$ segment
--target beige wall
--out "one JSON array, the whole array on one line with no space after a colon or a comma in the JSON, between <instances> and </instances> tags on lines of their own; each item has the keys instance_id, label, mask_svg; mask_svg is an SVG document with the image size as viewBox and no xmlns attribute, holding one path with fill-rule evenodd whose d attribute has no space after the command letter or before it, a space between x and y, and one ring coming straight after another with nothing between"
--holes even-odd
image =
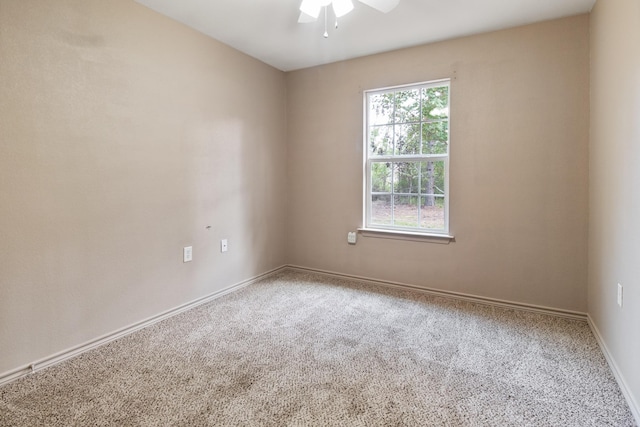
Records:
<instances>
[{"instance_id":1,"label":"beige wall","mask_svg":"<svg viewBox=\"0 0 640 427\"><path fill-rule=\"evenodd\" d=\"M563 309L586 312L588 131L589 125L589 78L588 15L574 17L377 55L288 73L289 209L288 260L291 264ZM356 246L348 246L345 233L362 225L362 90L437 79L451 77L451 231L457 241L448 245L360 237Z\"/></svg>"},{"instance_id":2,"label":"beige wall","mask_svg":"<svg viewBox=\"0 0 640 427\"><path fill-rule=\"evenodd\" d=\"M588 290L589 312L625 381L635 403L636 417L640 420L640 304L640 3L636 0L598 0L591 16L591 107L589 241L589 285ZM622 309L617 306L617 282L624 286L624 303Z\"/></svg>"},{"instance_id":3,"label":"beige wall","mask_svg":"<svg viewBox=\"0 0 640 427\"><path fill-rule=\"evenodd\" d=\"M128 0L0 0L0 369L2 373L154 315L284 264L284 211L286 204L285 78L284 74ZM194 262L182 264L182 247L194 246ZM219 238L228 237L230 251L224 255L219 252Z\"/></svg>"}]
</instances>

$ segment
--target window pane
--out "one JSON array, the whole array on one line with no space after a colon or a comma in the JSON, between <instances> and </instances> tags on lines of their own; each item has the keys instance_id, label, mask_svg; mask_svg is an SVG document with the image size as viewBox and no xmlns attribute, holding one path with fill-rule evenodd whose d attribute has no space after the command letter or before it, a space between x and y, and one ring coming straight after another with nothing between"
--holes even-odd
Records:
<instances>
[{"instance_id":1,"label":"window pane","mask_svg":"<svg viewBox=\"0 0 640 427\"><path fill-rule=\"evenodd\" d=\"M448 121L440 121L438 122L423 123L422 128L422 154L446 154L448 151Z\"/></svg>"},{"instance_id":2,"label":"window pane","mask_svg":"<svg viewBox=\"0 0 640 427\"><path fill-rule=\"evenodd\" d=\"M399 91L395 93L396 119L396 123L420 122L420 91L418 88L413 90Z\"/></svg>"},{"instance_id":3,"label":"window pane","mask_svg":"<svg viewBox=\"0 0 640 427\"><path fill-rule=\"evenodd\" d=\"M426 195L445 195L444 186L445 180L445 176L444 161L427 161L421 163L421 194ZM431 201L429 205L433 205L433 197Z\"/></svg>"},{"instance_id":4,"label":"window pane","mask_svg":"<svg viewBox=\"0 0 640 427\"><path fill-rule=\"evenodd\" d=\"M444 196L421 196L420 217L421 219L419 227L437 230L445 230ZM430 205L427 203L433 203Z\"/></svg>"},{"instance_id":5,"label":"window pane","mask_svg":"<svg viewBox=\"0 0 640 427\"><path fill-rule=\"evenodd\" d=\"M418 162L399 162L394 164L394 193L404 193L419 194L420 165L422 164Z\"/></svg>"},{"instance_id":6,"label":"window pane","mask_svg":"<svg viewBox=\"0 0 640 427\"><path fill-rule=\"evenodd\" d=\"M376 126L370 127L369 142L369 147L371 156L392 155L393 153L393 126Z\"/></svg>"},{"instance_id":7,"label":"window pane","mask_svg":"<svg viewBox=\"0 0 640 427\"><path fill-rule=\"evenodd\" d=\"M394 225L401 227L418 227L419 225L418 221L419 203L419 196L394 196Z\"/></svg>"},{"instance_id":8,"label":"window pane","mask_svg":"<svg viewBox=\"0 0 640 427\"><path fill-rule=\"evenodd\" d=\"M373 162L371 165L371 190L373 193L382 192L391 193L391 186L392 168L390 163Z\"/></svg>"},{"instance_id":9,"label":"window pane","mask_svg":"<svg viewBox=\"0 0 640 427\"><path fill-rule=\"evenodd\" d=\"M395 126L395 154L400 155L419 154L420 144L420 124L404 124Z\"/></svg>"},{"instance_id":10,"label":"window pane","mask_svg":"<svg viewBox=\"0 0 640 427\"><path fill-rule=\"evenodd\" d=\"M448 100L449 96L449 89L446 85L442 87L422 88L422 112L423 120L428 120L444 118L448 118L449 114Z\"/></svg>"},{"instance_id":11,"label":"window pane","mask_svg":"<svg viewBox=\"0 0 640 427\"><path fill-rule=\"evenodd\" d=\"M371 223L381 225L392 225L392 216L391 195L372 195L371 204Z\"/></svg>"},{"instance_id":12,"label":"window pane","mask_svg":"<svg viewBox=\"0 0 640 427\"><path fill-rule=\"evenodd\" d=\"M445 187L448 164L450 127L449 114L449 80L437 82L432 82L386 89L366 93L366 163L369 168L367 172L369 181L365 187L367 224L384 229L402 229L429 232L445 232L448 225L448 213L445 209L448 195Z\"/></svg>"},{"instance_id":13,"label":"window pane","mask_svg":"<svg viewBox=\"0 0 640 427\"><path fill-rule=\"evenodd\" d=\"M387 93L383 94L369 95L368 116L368 125L380 125L393 123L394 101L394 97L393 93Z\"/></svg>"}]
</instances>

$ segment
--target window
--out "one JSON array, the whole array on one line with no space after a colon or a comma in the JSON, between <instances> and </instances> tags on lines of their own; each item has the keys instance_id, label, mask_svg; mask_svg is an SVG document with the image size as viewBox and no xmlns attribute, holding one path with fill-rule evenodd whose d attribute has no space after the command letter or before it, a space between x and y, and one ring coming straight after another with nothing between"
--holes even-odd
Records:
<instances>
[{"instance_id":1,"label":"window","mask_svg":"<svg viewBox=\"0 0 640 427\"><path fill-rule=\"evenodd\" d=\"M365 157L365 228L382 230L429 234L448 234L449 104L450 83L448 79L419 84L375 90L365 91Z\"/></svg>"}]
</instances>

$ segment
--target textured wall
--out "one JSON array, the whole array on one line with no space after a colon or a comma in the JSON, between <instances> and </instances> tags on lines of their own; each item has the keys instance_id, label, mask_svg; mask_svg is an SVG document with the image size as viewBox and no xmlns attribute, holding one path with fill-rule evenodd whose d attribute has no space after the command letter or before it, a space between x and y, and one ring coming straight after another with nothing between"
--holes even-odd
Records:
<instances>
[{"instance_id":1,"label":"textured wall","mask_svg":"<svg viewBox=\"0 0 640 427\"><path fill-rule=\"evenodd\" d=\"M589 101L589 78L588 15L575 17L433 44L287 73L288 102L289 184L290 202L288 260L292 264L570 310L586 311L587 251L587 197ZM451 126L450 225L457 242L446 245L361 237L356 246L347 246L346 233L362 225L362 90L437 79L451 77Z\"/></svg>"},{"instance_id":2,"label":"textured wall","mask_svg":"<svg viewBox=\"0 0 640 427\"><path fill-rule=\"evenodd\" d=\"M591 14L591 107L589 241L589 285L588 292L589 314L597 327L635 399L636 418L640 418L640 251L640 3L636 0L598 0ZM624 303L622 309L617 306L617 283L624 285Z\"/></svg>"},{"instance_id":3,"label":"textured wall","mask_svg":"<svg viewBox=\"0 0 640 427\"><path fill-rule=\"evenodd\" d=\"M284 74L128 0L0 0L0 374L141 320L284 264L284 222L286 169L285 94ZM194 246L194 262L182 264L182 246ZM224 255L219 252L219 238L228 237L230 251Z\"/></svg>"}]
</instances>

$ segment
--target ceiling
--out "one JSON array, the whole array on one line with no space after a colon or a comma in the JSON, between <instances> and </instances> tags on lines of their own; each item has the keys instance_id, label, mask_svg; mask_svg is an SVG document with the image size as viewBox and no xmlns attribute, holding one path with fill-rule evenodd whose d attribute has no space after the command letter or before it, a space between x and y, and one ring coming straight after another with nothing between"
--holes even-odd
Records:
<instances>
[{"instance_id":1,"label":"ceiling","mask_svg":"<svg viewBox=\"0 0 640 427\"><path fill-rule=\"evenodd\" d=\"M329 38L323 38L324 19L305 24L297 23L301 0L137 0L135 1L206 34L211 37L283 71L289 71L313 66L432 42L589 12L597 0L400 0L400 4L386 15L355 0L354 10L340 19L338 30L333 28L333 18L329 17Z\"/></svg>"}]
</instances>

